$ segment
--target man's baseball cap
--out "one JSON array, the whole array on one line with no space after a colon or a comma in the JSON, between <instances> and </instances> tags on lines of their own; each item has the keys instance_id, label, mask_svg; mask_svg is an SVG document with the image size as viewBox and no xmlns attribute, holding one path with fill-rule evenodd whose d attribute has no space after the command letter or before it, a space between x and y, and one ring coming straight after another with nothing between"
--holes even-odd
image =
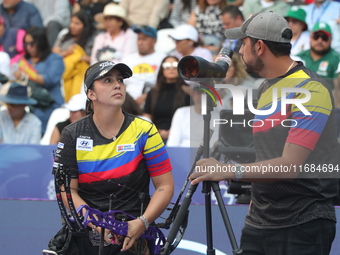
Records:
<instances>
[{"instance_id":1,"label":"man's baseball cap","mask_svg":"<svg viewBox=\"0 0 340 255\"><path fill-rule=\"evenodd\" d=\"M107 74L109 72L114 68L118 69L121 73L123 77L123 79L128 78L132 76L132 71L127 65L123 63L119 63L115 64L114 62L110 61L100 61L92 65L86 70L84 80L84 87L86 95L88 93L87 92L90 87L95 80L105 77Z\"/></svg>"},{"instance_id":2,"label":"man's baseball cap","mask_svg":"<svg viewBox=\"0 0 340 255\"><path fill-rule=\"evenodd\" d=\"M63 106L70 111L74 111L85 110L86 108L86 102L87 98L85 94L81 93L82 94L77 94L72 96L68 102Z\"/></svg>"},{"instance_id":3,"label":"man's baseball cap","mask_svg":"<svg viewBox=\"0 0 340 255\"><path fill-rule=\"evenodd\" d=\"M321 31L328 35L329 36L333 35L332 34L331 28L330 27L327 23L323 22L319 22L315 24L312 30L312 32L316 32Z\"/></svg>"},{"instance_id":4,"label":"man's baseball cap","mask_svg":"<svg viewBox=\"0 0 340 255\"><path fill-rule=\"evenodd\" d=\"M146 35L147 36L157 39L157 30L154 28L149 26L143 25L144 26L134 27L133 30L134 32L138 34L138 33L142 33Z\"/></svg>"},{"instance_id":5,"label":"man's baseball cap","mask_svg":"<svg viewBox=\"0 0 340 255\"><path fill-rule=\"evenodd\" d=\"M228 29L225 30L225 35L227 39L241 39L246 37L250 37L263 40L282 43L290 43L290 39L283 37L283 32L287 29L291 30L288 23L285 18L276 13L272 12L261 12L263 13L258 13L251 16L245 21L241 27Z\"/></svg>"},{"instance_id":6,"label":"man's baseball cap","mask_svg":"<svg viewBox=\"0 0 340 255\"><path fill-rule=\"evenodd\" d=\"M198 42L198 38L199 38L198 32L195 27L192 26L188 24L182 24L175 28L168 36L177 41L188 39L189 39L195 42Z\"/></svg>"}]
</instances>

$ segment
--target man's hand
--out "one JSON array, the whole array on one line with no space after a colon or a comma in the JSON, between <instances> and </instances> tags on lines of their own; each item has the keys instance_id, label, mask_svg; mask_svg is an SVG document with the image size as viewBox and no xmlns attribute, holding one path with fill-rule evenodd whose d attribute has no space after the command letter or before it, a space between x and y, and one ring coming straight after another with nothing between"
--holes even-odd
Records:
<instances>
[{"instance_id":1,"label":"man's hand","mask_svg":"<svg viewBox=\"0 0 340 255\"><path fill-rule=\"evenodd\" d=\"M226 165L218 161L215 158L212 157L199 160L196 165L195 169L195 173L191 174L189 178L190 181L191 179L191 184L194 185L202 181L218 181L234 179L235 175L232 171L228 171L231 170L230 165Z\"/></svg>"}]
</instances>

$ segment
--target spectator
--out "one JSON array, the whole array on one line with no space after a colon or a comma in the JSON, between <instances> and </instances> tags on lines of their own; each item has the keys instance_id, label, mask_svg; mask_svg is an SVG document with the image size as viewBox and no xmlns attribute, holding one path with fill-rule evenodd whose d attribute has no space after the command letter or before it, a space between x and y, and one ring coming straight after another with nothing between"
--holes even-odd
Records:
<instances>
[{"instance_id":1,"label":"spectator","mask_svg":"<svg viewBox=\"0 0 340 255\"><path fill-rule=\"evenodd\" d=\"M319 75L327 79L332 89L334 88L333 78L337 78L340 68L340 55L335 51L331 48L332 32L330 26L326 23L320 22L316 23L311 32L310 41L310 50L304 51L297 55L305 62L305 66L309 69L315 72Z\"/></svg>"},{"instance_id":2,"label":"spectator","mask_svg":"<svg viewBox=\"0 0 340 255\"><path fill-rule=\"evenodd\" d=\"M244 22L244 18L242 13L237 6L230 5L230 6L225 7L222 11L221 18L223 26L223 29L227 29L234 28L242 26L243 22ZM241 40L232 40L228 38L226 38L222 46L225 47L229 47L235 52L233 53L238 53L239 49L241 48L242 42Z\"/></svg>"},{"instance_id":3,"label":"spectator","mask_svg":"<svg viewBox=\"0 0 340 255\"><path fill-rule=\"evenodd\" d=\"M163 60L157 76L155 87L149 91L146 100L144 108L144 114L147 118L151 119L156 126L165 144L168 138L171 122L174 113L178 108L183 106L190 105L190 96L184 92L186 85L183 79L179 77L177 69L177 65L179 60L175 57L171 56L166 56Z\"/></svg>"},{"instance_id":4,"label":"spectator","mask_svg":"<svg viewBox=\"0 0 340 255\"><path fill-rule=\"evenodd\" d=\"M198 148L203 139L204 124L203 117L201 113L201 102L202 90L193 89L191 95L192 100L194 104L193 105L181 107L176 110L172 119L170 131L169 136L167 143L167 147L191 147ZM211 126L209 127L215 131L214 132L210 140L210 145L214 144L218 139L218 130L214 130L213 122L210 122ZM211 111L211 119L219 119L218 111Z\"/></svg>"},{"instance_id":5,"label":"spectator","mask_svg":"<svg viewBox=\"0 0 340 255\"><path fill-rule=\"evenodd\" d=\"M305 11L297 6L292 6L289 10L285 17L292 31L293 35L291 42L292 45L291 54L293 57L302 51L307 50L310 48L310 34L308 30L308 27L305 21L306 14Z\"/></svg>"},{"instance_id":6,"label":"spectator","mask_svg":"<svg viewBox=\"0 0 340 255\"><path fill-rule=\"evenodd\" d=\"M112 2L109 0L80 0L75 3L72 10L72 13L76 13L82 10L86 11L93 19L95 21L95 25L98 30L103 30L105 29L104 25L104 21L103 12L104 8L107 3Z\"/></svg>"},{"instance_id":7,"label":"spectator","mask_svg":"<svg viewBox=\"0 0 340 255\"><path fill-rule=\"evenodd\" d=\"M72 12L75 13L81 11L79 10L84 10L89 14L91 15L94 20L96 16L96 15L102 13L106 4L112 1L108 0L81 0L79 1L78 1L74 4Z\"/></svg>"},{"instance_id":8,"label":"spectator","mask_svg":"<svg viewBox=\"0 0 340 255\"><path fill-rule=\"evenodd\" d=\"M142 117L143 112L139 105L137 103L129 94L130 93L126 93L126 97L124 102L122 106L122 110L127 113L129 113L136 116L141 117ZM144 119L146 119L145 117Z\"/></svg>"},{"instance_id":9,"label":"spectator","mask_svg":"<svg viewBox=\"0 0 340 255\"><path fill-rule=\"evenodd\" d=\"M0 95L0 100L6 103L7 108L0 111L0 143L23 144L39 144L41 137L41 122L34 114L30 113L25 110L26 105L33 105L38 102L34 99L30 98L28 95L27 87L16 83L12 83L6 95Z\"/></svg>"},{"instance_id":10,"label":"spectator","mask_svg":"<svg viewBox=\"0 0 340 255\"><path fill-rule=\"evenodd\" d=\"M310 39L310 50L304 51L297 55L305 62L306 67L315 72L326 79L330 85L331 89L333 90L335 103L335 109L337 121L337 131L338 137L340 134L340 95L339 91L340 63L340 54L331 48L332 34L331 28L327 23L319 22L313 27L312 32Z\"/></svg>"},{"instance_id":11,"label":"spectator","mask_svg":"<svg viewBox=\"0 0 340 255\"><path fill-rule=\"evenodd\" d=\"M127 17L131 22L132 25L147 25L156 28L158 28L160 21L168 17L170 1L168 0L121 0L119 5L125 9Z\"/></svg>"},{"instance_id":12,"label":"spectator","mask_svg":"<svg viewBox=\"0 0 340 255\"><path fill-rule=\"evenodd\" d=\"M212 53L212 54L216 54L224 38L224 31L222 23L221 16L222 11L226 5L226 0L199 0L197 5L191 15L190 19L188 23L196 28L203 42L204 47L208 48Z\"/></svg>"},{"instance_id":13,"label":"spectator","mask_svg":"<svg viewBox=\"0 0 340 255\"><path fill-rule=\"evenodd\" d=\"M193 26L186 24L184 24L179 26L168 35L174 40L175 40L176 46L176 50L170 53L170 55L174 56L180 59L185 56L189 55L198 56L203 58L210 62L212 61L213 57L210 51L200 46L199 45L199 38L198 31Z\"/></svg>"},{"instance_id":14,"label":"spectator","mask_svg":"<svg viewBox=\"0 0 340 255\"><path fill-rule=\"evenodd\" d=\"M73 95L80 93L83 80L84 74L89 65L91 52L96 34L96 30L94 26L92 17L83 10L72 15L71 21L68 29L62 30L61 34L52 49L53 52L62 56L65 64L65 72L63 73L64 87L64 99L67 103Z\"/></svg>"},{"instance_id":15,"label":"spectator","mask_svg":"<svg viewBox=\"0 0 340 255\"><path fill-rule=\"evenodd\" d=\"M55 109L61 106L65 102L61 93L61 80L64 69L64 64L61 56L51 52L51 49L48 43L47 37L44 29L37 27L31 27L27 32L24 38L25 50L25 56L20 61L20 70L16 71L14 75L18 80L24 77L28 77L30 81L46 89L51 97L55 100L48 108L34 107L34 114L42 121L42 134L45 132L46 126L51 113Z\"/></svg>"},{"instance_id":16,"label":"spectator","mask_svg":"<svg viewBox=\"0 0 340 255\"><path fill-rule=\"evenodd\" d=\"M51 45L52 47L57 37L59 32L64 28L68 27L69 23L70 23L71 9L69 0L24 0L34 5L38 10L40 14L43 21L43 24L46 29L47 36L50 47Z\"/></svg>"},{"instance_id":17,"label":"spectator","mask_svg":"<svg viewBox=\"0 0 340 255\"><path fill-rule=\"evenodd\" d=\"M258 82L253 78L250 74L245 71L243 63L239 54L233 54L232 59L231 65L230 65L223 83L241 87L244 91L244 94L246 94L246 89L251 88L256 91ZM222 105L218 104L215 109L218 111L225 109L232 109L233 102L232 99L232 95L230 91L223 89L219 89L219 93L223 102ZM256 97L256 92L252 95Z\"/></svg>"},{"instance_id":18,"label":"spectator","mask_svg":"<svg viewBox=\"0 0 340 255\"><path fill-rule=\"evenodd\" d=\"M169 18L169 22L174 28L178 26L183 24L187 24L189 21L192 10L193 11L197 4L197 0L174 0L173 7Z\"/></svg>"},{"instance_id":19,"label":"spectator","mask_svg":"<svg viewBox=\"0 0 340 255\"><path fill-rule=\"evenodd\" d=\"M6 27L5 21L3 17L1 15L0 18L0 51L6 52L9 55L11 59L11 65L18 62L18 61L24 54L24 48L23 39L25 35L25 30L17 28L12 28Z\"/></svg>"},{"instance_id":20,"label":"spectator","mask_svg":"<svg viewBox=\"0 0 340 255\"><path fill-rule=\"evenodd\" d=\"M91 64L99 61L110 60L114 62L120 62L122 58L126 56L131 53L137 52L137 36L129 27L129 22L126 16L126 12L121 6L111 3L106 5L103 12L105 21L105 32L100 34L96 36L93 47L91 55Z\"/></svg>"},{"instance_id":21,"label":"spectator","mask_svg":"<svg viewBox=\"0 0 340 255\"><path fill-rule=\"evenodd\" d=\"M160 67L162 61L166 55L162 52L155 52L155 45L157 41L157 31L155 28L148 26L143 26L134 28L134 32L138 34L137 43L138 48L138 52L127 55L127 56L121 61L130 67L133 71L133 76L126 80L127 92L136 100L139 105L143 105L144 101L145 101L147 92L145 86L146 81L154 86L156 80L156 76Z\"/></svg>"},{"instance_id":22,"label":"spectator","mask_svg":"<svg viewBox=\"0 0 340 255\"><path fill-rule=\"evenodd\" d=\"M6 25L11 28L19 28L25 30L33 26L43 27L43 24L41 16L37 8L33 5L22 0L4 0L0 7L0 14L4 17Z\"/></svg>"},{"instance_id":23,"label":"spectator","mask_svg":"<svg viewBox=\"0 0 340 255\"><path fill-rule=\"evenodd\" d=\"M9 55L5 52L1 52L0 50L0 74L5 75L9 80L11 77L10 60L10 59ZM1 83L0 86L1 88Z\"/></svg>"},{"instance_id":24,"label":"spectator","mask_svg":"<svg viewBox=\"0 0 340 255\"><path fill-rule=\"evenodd\" d=\"M244 2L244 0L227 0L227 4L233 6L235 6L242 7L242 6Z\"/></svg>"},{"instance_id":25,"label":"spectator","mask_svg":"<svg viewBox=\"0 0 340 255\"><path fill-rule=\"evenodd\" d=\"M244 0L244 2L242 6L242 11L245 19L249 18L250 15L255 13L262 12L267 12L272 11L277 13L282 16L286 15L290 7L291 6L284 1L282 0Z\"/></svg>"},{"instance_id":26,"label":"spectator","mask_svg":"<svg viewBox=\"0 0 340 255\"><path fill-rule=\"evenodd\" d=\"M50 141L50 144L56 144L59 142L61 133L64 127L80 119L85 116L86 99L87 99L85 94L77 94L73 96L67 104L65 104L65 108L67 108L70 112L70 117L65 121L57 123L52 133Z\"/></svg>"},{"instance_id":27,"label":"spectator","mask_svg":"<svg viewBox=\"0 0 340 255\"><path fill-rule=\"evenodd\" d=\"M305 6L304 9L306 12L306 22L309 28L309 29L313 28L316 23L321 22L328 23L333 33L332 36L333 38L331 46L333 49L340 53L340 26L339 17L340 3L335 1L327 0L315 0L315 2Z\"/></svg>"}]
</instances>

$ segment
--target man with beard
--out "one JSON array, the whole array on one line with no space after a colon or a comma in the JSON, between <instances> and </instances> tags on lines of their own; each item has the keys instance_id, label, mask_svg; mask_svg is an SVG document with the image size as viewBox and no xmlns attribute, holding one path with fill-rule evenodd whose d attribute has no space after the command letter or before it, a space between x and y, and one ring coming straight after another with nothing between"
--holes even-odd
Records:
<instances>
[{"instance_id":1,"label":"man with beard","mask_svg":"<svg viewBox=\"0 0 340 255\"><path fill-rule=\"evenodd\" d=\"M296 62L290 58L292 32L286 20L278 14L271 12L253 14L241 27L225 30L225 37L232 39L241 39L243 43L240 52L246 71L258 74L266 80L259 86L257 111L252 124L256 157L256 162L244 164L224 164L213 158L205 158L198 161L194 172L190 177L192 186L202 181L240 180L252 182L251 193L251 201L242 234L240 247L245 255L328 255L335 236L336 219L333 199L339 195L338 171L335 176L328 175L336 168L340 169L339 146L336 137L335 114L332 93L321 77L305 67L301 62ZM318 169L321 165L325 166L323 174Z\"/></svg>"},{"instance_id":2,"label":"man with beard","mask_svg":"<svg viewBox=\"0 0 340 255\"><path fill-rule=\"evenodd\" d=\"M309 30L314 27L315 23L322 22L327 23L331 28L333 33L332 36L332 42L331 47L338 52L340 52L340 31L339 14L340 4L338 1L330 0L314 0L313 3L301 6L306 12L306 22L308 26Z\"/></svg>"},{"instance_id":3,"label":"man with beard","mask_svg":"<svg viewBox=\"0 0 340 255\"><path fill-rule=\"evenodd\" d=\"M311 32L310 41L310 50L307 50L300 53L297 55L305 62L305 66L309 69L315 72L321 76L327 79L332 89L334 88L333 78L337 78L340 68L340 54L331 48L332 38L332 32L330 26L326 23L320 22L316 23Z\"/></svg>"}]
</instances>

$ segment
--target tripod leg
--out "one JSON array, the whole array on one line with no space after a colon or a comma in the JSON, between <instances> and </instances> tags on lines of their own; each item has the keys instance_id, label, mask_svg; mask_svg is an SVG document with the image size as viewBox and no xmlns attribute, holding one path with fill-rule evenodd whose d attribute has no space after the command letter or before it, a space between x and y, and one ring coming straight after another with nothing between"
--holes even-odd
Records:
<instances>
[{"instance_id":1,"label":"tripod leg","mask_svg":"<svg viewBox=\"0 0 340 255\"><path fill-rule=\"evenodd\" d=\"M212 218L211 201L211 193L210 195L211 187L210 182L203 182L203 192L205 195L205 205L206 225L206 230L207 250L207 255L215 255L215 250L213 246L212 224Z\"/></svg>"},{"instance_id":2,"label":"tripod leg","mask_svg":"<svg viewBox=\"0 0 340 255\"><path fill-rule=\"evenodd\" d=\"M237 242L231 225L228 214L227 213L220 190L219 184L216 182L211 182L211 186L215 194L218 204L221 214L222 218L224 222L233 251L233 253L234 255L241 254L242 252L242 250L238 248Z\"/></svg>"}]
</instances>

